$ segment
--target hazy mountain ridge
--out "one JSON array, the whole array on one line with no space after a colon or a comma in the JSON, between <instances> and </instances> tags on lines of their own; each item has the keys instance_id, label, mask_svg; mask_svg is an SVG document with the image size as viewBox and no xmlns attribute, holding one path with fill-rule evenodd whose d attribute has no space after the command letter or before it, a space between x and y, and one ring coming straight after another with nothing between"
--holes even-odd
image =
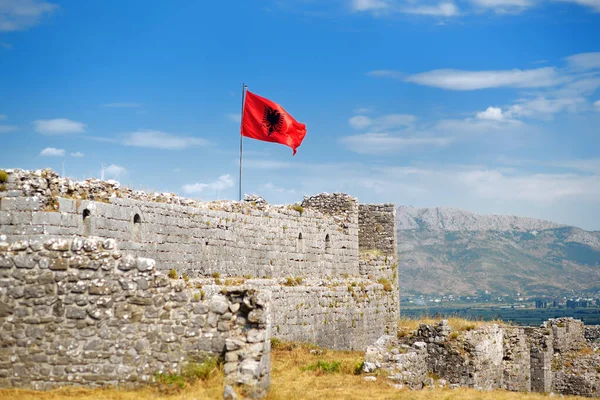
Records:
<instances>
[{"instance_id":1,"label":"hazy mountain ridge","mask_svg":"<svg viewBox=\"0 0 600 400\"><path fill-rule=\"evenodd\" d=\"M577 228L539 219L497 215L478 215L467 211L449 208L418 208L402 206L397 209L397 224L401 287L404 292L460 294L471 294L481 290L488 290L494 293L513 294L517 293L542 294L562 293L572 291L579 292L600 287L600 232L590 232Z\"/></svg>"}]
</instances>

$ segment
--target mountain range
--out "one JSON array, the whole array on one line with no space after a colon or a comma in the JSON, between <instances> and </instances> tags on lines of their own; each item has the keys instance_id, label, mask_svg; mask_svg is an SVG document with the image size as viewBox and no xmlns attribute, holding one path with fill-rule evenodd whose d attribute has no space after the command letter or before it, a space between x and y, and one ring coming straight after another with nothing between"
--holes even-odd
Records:
<instances>
[{"instance_id":1,"label":"mountain range","mask_svg":"<svg viewBox=\"0 0 600 400\"><path fill-rule=\"evenodd\" d=\"M600 290L600 232L584 230L539 219L500 215L480 215L452 208L420 208L401 206L397 208L397 228L401 294L437 294L472 295L485 291L500 295L564 295Z\"/></svg>"}]
</instances>

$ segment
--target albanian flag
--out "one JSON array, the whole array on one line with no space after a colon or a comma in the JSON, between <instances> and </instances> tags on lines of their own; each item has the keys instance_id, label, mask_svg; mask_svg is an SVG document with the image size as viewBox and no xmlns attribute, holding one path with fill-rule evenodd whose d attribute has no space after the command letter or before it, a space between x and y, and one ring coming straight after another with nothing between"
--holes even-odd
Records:
<instances>
[{"instance_id":1,"label":"albanian flag","mask_svg":"<svg viewBox=\"0 0 600 400\"><path fill-rule=\"evenodd\" d=\"M297 147L301 144L306 134L306 128L305 124L299 123L279 105L267 99L246 91L246 95L241 126L241 135L247 137L263 141L274 142L286 145L292 148L295 156Z\"/></svg>"}]
</instances>

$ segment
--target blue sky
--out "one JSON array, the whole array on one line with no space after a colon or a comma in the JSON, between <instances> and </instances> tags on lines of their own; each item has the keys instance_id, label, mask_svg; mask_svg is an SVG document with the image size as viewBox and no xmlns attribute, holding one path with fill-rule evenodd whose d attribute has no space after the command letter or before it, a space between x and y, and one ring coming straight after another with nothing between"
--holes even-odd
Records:
<instances>
[{"instance_id":1,"label":"blue sky","mask_svg":"<svg viewBox=\"0 0 600 400\"><path fill-rule=\"evenodd\" d=\"M150 191L171 192L202 199L237 199L240 100L242 81L255 93L278 102L309 131L296 156L286 146L244 139L244 193L259 193L272 203L293 203L306 194L341 191L358 197L361 202L387 202L417 206L451 206L476 212L532 216L600 231L600 0L473 0L467 1L323 0L178 2L154 1L0 0L0 168L50 168L76 179L102 176L117 179L124 185Z\"/></svg>"}]
</instances>

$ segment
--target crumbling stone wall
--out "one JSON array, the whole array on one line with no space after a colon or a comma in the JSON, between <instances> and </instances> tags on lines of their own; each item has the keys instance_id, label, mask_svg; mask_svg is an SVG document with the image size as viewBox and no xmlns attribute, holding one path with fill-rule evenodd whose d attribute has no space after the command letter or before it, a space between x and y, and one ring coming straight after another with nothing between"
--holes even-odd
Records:
<instances>
[{"instance_id":1,"label":"crumbling stone wall","mask_svg":"<svg viewBox=\"0 0 600 400\"><path fill-rule=\"evenodd\" d=\"M545 393L552 391L552 372L551 368L554 351L553 345L554 341L552 330L548 328L528 328L524 328L530 344L530 364L531 390L535 392L541 392Z\"/></svg>"},{"instance_id":2,"label":"crumbling stone wall","mask_svg":"<svg viewBox=\"0 0 600 400\"><path fill-rule=\"evenodd\" d=\"M527 392L531 391L531 363L530 346L523 328L512 326L503 327L504 332L503 343L503 373L502 388L511 391Z\"/></svg>"},{"instance_id":3,"label":"crumbling stone wall","mask_svg":"<svg viewBox=\"0 0 600 400\"><path fill-rule=\"evenodd\" d=\"M543 326L552 329L553 337L553 347L555 352L566 352L583 348L586 344L584 334L584 325L582 321L569 318L558 318L556 319L550 319L544 322Z\"/></svg>"},{"instance_id":4,"label":"crumbling stone wall","mask_svg":"<svg viewBox=\"0 0 600 400\"><path fill-rule=\"evenodd\" d=\"M359 248L362 250L371 250L375 249L379 250L385 255L396 258L397 254L396 211L394 204L360 204L358 213L359 227Z\"/></svg>"},{"instance_id":5,"label":"crumbling stone wall","mask_svg":"<svg viewBox=\"0 0 600 400\"><path fill-rule=\"evenodd\" d=\"M593 343L581 346L583 335L582 322L571 318L560 318L547 321L540 327L523 327L490 325L471 330L453 332L452 327L444 320L435 325L421 324L418 329L412 332L401 331L400 339L383 335L374 345L367 347L363 372L382 374L396 384L418 389L425 386L454 387L464 386L487 390L499 388L514 391L552 392L573 395L600 397L600 346ZM562 335L557 342L554 334L553 326L561 329ZM431 375L437 378L435 382L430 380ZM558 348L553 345L559 343Z\"/></svg>"},{"instance_id":6,"label":"crumbling stone wall","mask_svg":"<svg viewBox=\"0 0 600 400\"><path fill-rule=\"evenodd\" d=\"M270 292L241 287L200 286L196 281L172 280L156 269L154 260L124 255L117 249L114 240L92 238L56 239L7 242L0 240L0 386L42 389L63 385L83 385L92 386L115 385L134 386L152 381L154 373L178 371L187 363L201 361L208 356L222 356L227 382L248 385L256 396L264 395L270 379L270 339L271 331Z\"/></svg>"},{"instance_id":7,"label":"crumbling stone wall","mask_svg":"<svg viewBox=\"0 0 600 400\"><path fill-rule=\"evenodd\" d=\"M600 325L588 325L584 326L584 335L585 339L589 342L599 342L600 340Z\"/></svg>"}]
</instances>

